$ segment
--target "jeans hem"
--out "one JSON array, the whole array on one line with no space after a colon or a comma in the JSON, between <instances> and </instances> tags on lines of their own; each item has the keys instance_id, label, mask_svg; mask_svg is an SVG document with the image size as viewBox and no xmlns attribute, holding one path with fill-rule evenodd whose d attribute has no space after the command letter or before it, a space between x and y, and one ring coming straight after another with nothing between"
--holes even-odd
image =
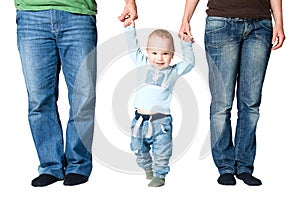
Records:
<instances>
[{"instance_id":1,"label":"jeans hem","mask_svg":"<svg viewBox=\"0 0 300 200\"><path fill-rule=\"evenodd\" d=\"M153 177L161 178L165 178L166 175L159 175L154 173Z\"/></svg>"},{"instance_id":2,"label":"jeans hem","mask_svg":"<svg viewBox=\"0 0 300 200\"><path fill-rule=\"evenodd\" d=\"M231 170L222 170L220 171L219 169L219 174L222 175L227 173L231 174L235 174L235 171Z\"/></svg>"},{"instance_id":3,"label":"jeans hem","mask_svg":"<svg viewBox=\"0 0 300 200\"><path fill-rule=\"evenodd\" d=\"M39 172L39 175L46 174L51 175L61 180L65 179L64 178L64 174L59 173L55 173L52 171L42 171L44 172Z\"/></svg>"},{"instance_id":4,"label":"jeans hem","mask_svg":"<svg viewBox=\"0 0 300 200\"><path fill-rule=\"evenodd\" d=\"M238 175L244 173L248 173L252 174L253 172L254 171L247 169L249 170L246 169L242 169L244 170L239 170L235 173Z\"/></svg>"}]
</instances>

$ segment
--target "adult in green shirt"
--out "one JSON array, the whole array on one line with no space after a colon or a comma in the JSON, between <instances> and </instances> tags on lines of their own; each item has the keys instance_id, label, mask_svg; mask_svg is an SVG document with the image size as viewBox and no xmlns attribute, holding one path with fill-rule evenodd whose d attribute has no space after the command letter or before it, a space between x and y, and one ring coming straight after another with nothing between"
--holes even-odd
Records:
<instances>
[{"instance_id":1,"label":"adult in green shirt","mask_svg":"<svg viewBox=\"0 0 300 200\"><path fill-rule=\"evenodd\" d=\"M97 6L95 0L14 0L17 11L17 42L28 95L28 117L31 130L40 163L38 168L39 176L32 180L32 186L46 186L60 180L64 180L63 184L69 186L81 184L87 182L92 170L92 157L91 150L94 127L96 75L96 55L97 33L96 20ZM62 69L68 90L68 97L70 108L65 140L63 140L63 132L58 111L57 103L59 94L58 87L59 73ZM118 18L122 21L129 16L134 21L137 17L136 0L125 0L126 4L122 15Z\"/></svg>"}]
</instances>

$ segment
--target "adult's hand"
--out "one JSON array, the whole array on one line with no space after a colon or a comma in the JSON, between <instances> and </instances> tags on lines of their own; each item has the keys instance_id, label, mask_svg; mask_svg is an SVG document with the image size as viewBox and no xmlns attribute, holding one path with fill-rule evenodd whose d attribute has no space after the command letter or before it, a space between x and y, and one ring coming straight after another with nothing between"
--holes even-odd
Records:
<instances>
[{"instance_id":1,"label":"adult's hand","mask_svg":"<svg viewBox=\"0 0 300 200\"><path fill-rule=\"evenodd\" d=\"M137 9L136 3L135 0L125 0L126 2L126 4L122 13L118 18L121 22L125 22L125 20L133 21L137 19L138 18ZM124 25L125 27L128 26L126 23Z\"/></svg>"},{"instance_id":2,"label":"adult's hand","mask_svg":"<svg viewBox=\"0 0 300 200\"><path fill-rule=\"evenodd\" d=\"M272 50L274 50L278 49L282 46L285 39L285 36L283 28L283 24L282 9L282 0L270 0L271 8L273 16L275 22L275 26L273 28L273 32L272 43L273 45Z\"/></svg>"},{"instance_id":3,"label":"adult's hand","mask_svg":"<svg viewBox=\"0 0 300 200\"><path fill-rule=\"evenodd\" d=\"M273 45L272 50L275 50L281 48L285 39L285 35L283 29L284 28L280 25L276 25L276 23L273 29L273 34L272 43Z\"/></svg>"},{"instance_id":4,"label":"adult's hand","mask_svg":"<svg viewBox=\"0 0 300 200\"><path fill-rule=\"evenodd\" d=\"M183 20L179 31L178 36L181 40L184 40L184 37L188 36L189 38L193 38L192 33L191 35L191 30L190 23L187 21Z\"/></svg>"},{"instance_id":5,"label":"adult's hand","mask_svg":"<svg viewBox=\"0 0 300 200\"><path fill-rule=\"evenodd\" d=\"M184 40L184 37L194 38L193 37L191 33L190 21L196 8L199 1L200 0L186 0L185 8L184 13L182 20L181 28L180 29L178 34L179 38Z\"/></svg>"}]
</instances>

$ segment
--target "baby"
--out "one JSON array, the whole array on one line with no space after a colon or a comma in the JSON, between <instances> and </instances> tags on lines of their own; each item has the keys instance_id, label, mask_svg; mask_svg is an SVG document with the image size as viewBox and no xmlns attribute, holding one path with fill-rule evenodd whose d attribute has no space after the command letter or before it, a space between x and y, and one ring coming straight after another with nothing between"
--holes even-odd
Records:
<instances>
[{"instance_id":1,"label":"baby","mask_svg":"<svg viewBox=\"0 0 300 200\"><path fill-rule=\"evenodd\" d=\"M181 35L181 42L184 59L180 62L171 66L170 64L174 54L174 44L172 35L167 31L163 29L158 29L154 31L149 35L146 51L146 55L140 50L136 36L135 24L131 21L125 21L126 31L126 35L130 52L130 56L138 68L138 79L141 80L136 91L136 95L134 100L135 116L132 121L131 128L132 133L130 146L131 150L135 152L137 159L136 159L138 166L145 170L147 180L151 180L148 187L157 187L165 185L165 177L170 170L169 161L172 154L172 117L170 113L170 104L172 96L172 89L177 79L182 75L190 72L194 65L194 56L192 46L193 38L187 35ZM152 146L152 155L149 153Z\"/></svg>"}]
</instances>

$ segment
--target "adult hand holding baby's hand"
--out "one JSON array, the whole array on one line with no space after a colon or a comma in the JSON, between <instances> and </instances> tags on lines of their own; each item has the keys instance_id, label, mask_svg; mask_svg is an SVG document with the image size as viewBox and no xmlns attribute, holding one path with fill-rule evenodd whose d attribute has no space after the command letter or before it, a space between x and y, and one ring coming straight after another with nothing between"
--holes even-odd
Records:
<instances>
[{"instance_id":1,"label":"adult hand holding baby's hand","mask_svg":"<svg viewBox=\"0 0 300 200\"><path fill-rule=\"evenodd\" d=\"M128 19L129 20L133 21L136 20L138 18L137 9L137 7L134 0L130 0L126 1L126 4L123 11L119 17L117 18L122 22L124 22L124 25L125 27L128 26L127 23L125 23Z\"/></svg>"},{"instance_id":2,"label":"adult hand holding baby's hand","mask_svg":"<svg viewBox=\"0 0 300 200\"><path fill-rule=\"evenodd\" d=\"M185 33L180 32L179 31L178 36L181 40L189 43L193 43L194 41L194 39L192 35L189 35Z\"/></svg>"},{"instance_id":3,"label":"adult hand holding baby's hand","mask_svg":"<svg viewBox=\"0 0 300 200\"><path fill-rule=\"evenodd\" d=\"M135 27L135 22L129 18L128 18L124 20L124 27L131 26L131 27Z\"/></svg>"}]
</instances>

